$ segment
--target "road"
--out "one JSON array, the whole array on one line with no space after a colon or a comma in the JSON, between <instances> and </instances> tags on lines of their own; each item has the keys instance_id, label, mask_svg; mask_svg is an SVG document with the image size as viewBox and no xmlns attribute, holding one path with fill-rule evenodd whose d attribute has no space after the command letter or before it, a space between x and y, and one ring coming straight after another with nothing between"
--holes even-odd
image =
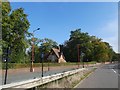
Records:
<instances>
[{"instance_id":1,"label":"road","mask_svg":"<svg viewBox=\"0 0 120 90\"><path fill-rule=\"evenodd\" d=\"M40 72L33 72L23 73L25 74L21 73L22 74L18 73L20 74L14 74L8 75L7 82L7 84L18 82L27 80L32 79L38 78L42 76L41 74L42 74L41 70ZM44 70L43 75L46 76L58 73L64 72L69 70L73 70L75 68L65 68L63 69L55 70L45 71ZM3 84L4 79L4 75L3 77L2 84ZM13 71L13 73L14 73L14 72Z\"/></svg>"},{"instance_id":2,"label":"road","mask_svg":"<svg viewBox=\"0 0 120 90\"><path fill-rule=\"evenodd\" d=\"M13 70L11 75L11 73L8 74L7 80L7 84L14 83L27 80L38 78L40 78L42 75L41 76L42 72L38 70L35 72L29 72L27 71L26 73L19 71L16 73L16 71L14 72ZM60 67L62 68L58 67L60 68L56 67L56 69L54 69L55 67L49 71L44 70L43 74L45 75L43 76L47 76L59 73L67 71L72 70L77 68L75 64L75 66L65 67ZM0 84L1 86L4 82L4 73L2 73L3 75L2 76L2 80L0 80L1 81L3 82ZM82 65L79 67L82 68ZM90 66L85 66L88 67L92 67Z\"/></svg>"},{"instance_id":3,"label":"road","mask_svg":"<svg viewBox=\"0 0 120 90\"><path fill-rule=\"evenodd\" d=\"M85 79L78 84L76 88L118 88L118 76L120 80L120 74L118 73L118 69L117 64L106 64L108 65L104 65L100 67L97 69Z\"/></svg>"},{"instance_id":4,"label":"road","mask_svg":"<svg viewBox=\"0 0 120 90\"><path fill-rule=\"evenodd\" d=\"M8 70L9 74L8 72L7 83L7 84L14 83L22 81L31 80L31 79L40 78L42 75L41 68L35 68L38 69L34 71L36 72L29 72L29 69L24 70L20 69L17 70L19 71L14 70L12 71ZM43 73L44 76L47 76L59 73L71 70L78 68L78 65L73 65L75 66L67 66L63 67L65 66L57 67L49 67L51 68L50 71L45 70L47 69L47 67L43 69L45 69ZM0 83L0 85L3 85L4 81L4 79L5 75L4 77L5 72L4 74L5 70L2 74L2 78L0 78L0 81L2 81L2 83ZM82 65L79 67L82 68ZM88 67L87 65L86 67ZM90 65L89 67L91 67Z\"/></svg>"}]
</instances>

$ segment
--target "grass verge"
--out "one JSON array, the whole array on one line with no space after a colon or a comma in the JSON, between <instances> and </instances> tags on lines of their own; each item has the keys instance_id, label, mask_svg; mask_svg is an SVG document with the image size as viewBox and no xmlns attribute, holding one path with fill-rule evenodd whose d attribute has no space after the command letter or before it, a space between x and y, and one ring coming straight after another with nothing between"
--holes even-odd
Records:
<instances>
[{"instance_id":1,"label":"grass verge","mask_svg":"<svg viewBox=\"0 0 120 90\"><path fill-rule=\"evenodd\" d=\"M10 69L14 69L25 68L30 67L31 63L8 63L8 68ZM67 66L74 65L78 65L78 62L72 62L62 63L45 63L47 62L43 63L44 68L45 67L48 67L48 65L49 64L49 66ZM43 65L40 63L34 63L33 66L36 67L41 67ZM84 64L88 65L89 64L95 64L97 62L85 62ZM5 63L0 64L2 65L2 69L5 69ZM80 64L82 65L82 61Z\"/></svg>"}]
</instances>

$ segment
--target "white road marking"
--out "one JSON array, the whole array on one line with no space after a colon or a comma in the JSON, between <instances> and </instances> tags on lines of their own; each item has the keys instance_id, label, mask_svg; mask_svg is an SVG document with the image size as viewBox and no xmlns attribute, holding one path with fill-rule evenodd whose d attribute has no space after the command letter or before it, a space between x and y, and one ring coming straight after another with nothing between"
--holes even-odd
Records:
<instances>
[{"instance_id":1,"label":"white road marking","mask_svg":"<svg viewBox=\"0 0 120 90\"><path fill-rule=\"evenodd\" d=\"M112 70L113 72L119 75L117 76L120 76L119 72L118 74L117 71L116 72L113 68Z\"/></svg>"},{"instance_id":2,"label":"white road marking","mask_svg":"<svg viewBox=\"0 0 120 90\"><path fill-rule=\"evenodd\" d=\"M118 73L113 69L112 69L114 73Z\"/></svg>"}]
</instances>

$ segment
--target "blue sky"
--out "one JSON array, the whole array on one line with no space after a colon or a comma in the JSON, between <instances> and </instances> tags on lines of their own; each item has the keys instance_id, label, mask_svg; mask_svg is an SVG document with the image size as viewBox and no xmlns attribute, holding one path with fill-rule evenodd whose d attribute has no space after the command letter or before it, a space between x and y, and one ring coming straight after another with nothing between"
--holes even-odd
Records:
<instances>
[{"instance_id":1,"label":"blue sky","mask_svg":"<svg viewBox=\"0 0 120 90\"><path fill-rule=\"evenodd\" d=\"M113 45L113 48L116 52L117 50L117 42L118 36L117 38L118 30L117 26L118 14L118 3L112 2L98 2L81 2L77 3L69 2L58 2L60 3L50 2L45 3L43 2L12 2L11 5L13 10L21 7L24 8L26 14L28 14L28 19L30 22L30 27L29 31L31 32L39 27L41 28L40 31L35 32L35 37L43 39L44 37L49 38L55 41L59 44L63 44L65 40L67 40L69 39L70 31L73 30L80 28L83 32L87 32L91 35L94 35L98 37L103 39L103 41L105 41L109 42L112 47Z\"/></svg>"}]
</instances>

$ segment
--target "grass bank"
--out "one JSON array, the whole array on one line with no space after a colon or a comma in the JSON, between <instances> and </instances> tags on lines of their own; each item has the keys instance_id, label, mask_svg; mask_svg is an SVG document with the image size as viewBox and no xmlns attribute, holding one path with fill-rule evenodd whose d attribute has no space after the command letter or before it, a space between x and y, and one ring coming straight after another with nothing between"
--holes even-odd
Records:
<instances>
[{"instance_id":1,"label":"grass bank","mask_svg":"<svg viewBox=\"0 0 120 90\"><path fill-rule=\"evenodd\" d=\"M31 63L8 63L8 68L11 69L25 68L32 66L31 65ZM74 65L78 65L78 63L77 62L73 62L61 63L45 63L47 62L43 63L44 67L48 67L48 65L51 66L67 66ZM34 63L34 67L41 67L42 65L42 63ZM84 64L88 65L89 64L95 64L97 62L85 62ZM2 63L2 69L5 69L5 63ZM80 64L82 65L84 63L81 62Z\"/></svg>"}]
</instances>

